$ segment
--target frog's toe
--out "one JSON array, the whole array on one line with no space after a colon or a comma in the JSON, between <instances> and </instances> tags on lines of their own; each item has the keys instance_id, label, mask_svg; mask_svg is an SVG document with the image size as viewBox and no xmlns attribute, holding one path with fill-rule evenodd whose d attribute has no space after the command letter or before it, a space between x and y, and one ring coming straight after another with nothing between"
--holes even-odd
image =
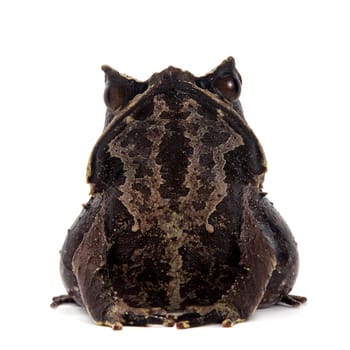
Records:
<instances>
[{"instance_id":1,"label":"frog's toe","mask_svg":"<svg viewBox=\"0 0 350 350\"><path fill-rule=\"evenodd\" d=\"M130 312L125 312L123 315L123 324L127 326L145 326L143 327L153 324L164 324L168 325L167 322L167 317L166 315L158 314L138 314L134 312L128 311Z\"/></svg>"},{"instance_id":2,"label":"frog's toe","mask_svg":"<svg viewBox=\"0 0 350 350\"><path fill-rule=\"evenodd\" d=\"M157 314L141 315L137 315L131 316L129 312L128 317L125 317L126 323L126 325L135 326L161 325L168 327L170 327L174 326L175 322L175 318L173 316L164 314Z\"/></svg>"},{"instance_id":3,"label":"frog's toe","mask_svg":"<svg viewBox=\"0 0 350 350\"><path fill-rule=\"evenodd\" d=\"M55 308L62 304L67 303L73 303L75 302L73 298L69 295L59 295L61 296L53 297L52 299L52 303L49 305L53 308Z\"/></svg>"},{"instance_id":4,"label":"frog's toe","mask_svg":"<svg viewBox=\"0 0 350 350\"><path fill-rule=\"evenodd\" d=\"M177 318L176 327L179 329L184 329L201 326L203 325L215 323L219 323L222 321L222 317L217 313L218 312L214 310L203 315L197 312L195 312L187 313L182 315Z\"/></svg>"},{"instance_id":5,"label":"frog's toe","mask_svg":"<svg viewBox=\"0 0 350 350\"><path fill-rule=\"evenodd\" d=\"M226 314L218 310L214 309L206 313L202 314L198 312L187 313L182 315L177 318L176 327L179 329L184 329L206 325L213 324L219 324L221 323L223 327L232 327L235 323L240 322L240 319L235 312L233 313Z\"/></svg>"},{"instance_id":6,"label":"frog's toe","mask_svg":"<svg viewBox=\"0 0 350 350\"><path fill-rule=\"evenodd\" d=\"M221 323L224 328L228 328L232 327L236 324L245 321L239 318L231 317L232 318L227 318L222 321L222 323Z\"/></svg>"},{"instance_id":7,"label":"frog's toe","mask_svg":"<svg viewBox=\"0 0 350 350\"><path fill-rule=\"evenodd\" d=\"M112 319L105 321L101 322L97 322L97 325L98 324L111 327L114 330L122 330L124 326L140 326L138 327L147 326L148 324L148 317L145 315L138 315L132 312L124 312L126 313L116 315L116 317Z\"/></svg>"},{"instance_id":8,"label":"frog's toe","mask_svg":"<svg viewBox=\"0 0 350 350\"><path fill-rule=\"evenodd\" d=\"M194 327L198 327L204 325L216 323L220 323L222 320L218 314L213 311L206 314L202 315L196 312L183 314L177 318L176 324L176 328L181 329L185 329Z\"/></svg>"},{"instance_id":9,"label":"frog's toe","mask_svg":"<svg viewBox=\"0 0 350 350\"><path fill-rule=\"evenodd\" d=\"M120 322L116 322L112 324L111 327L113 330L122 330L123 326L124 325Z\"/></svg>"},{"instance_id":10,"label":"frog's toe","mask_svg":"<svg viewBox=\"0 0 350 350\"><path fill-rule=\"evenodd\" d=\"M123 313L123 324L127 326L147 326L149 323L149 316L146 314L138 314L130 311Z\"/></svg>"},{"instance_id":11,"label":"frog's toe","mask_svg":"<svg viewBox=\"0 0 350 350\"><path fill-rule=\"evenodd\" d=\"M286 304L291 306L295 307L299 306L307 301L307 298L302 296L290 295L286 295L281 298L280 303Z\"/></svg>"},{"instance_id":12,"label":"frog's toe","mask_svg":"<svg viewBox=\"0 0 350 350\"><path fill-rule=\"evenodd\" d=\"M145 327L151 325L163 325L168 327L172 327L175 323L175 317L162 312L162 310L150 310L140 309L138 313L137 309L131 310L120 313L114 314L114 317L110 318L109 321L103 322L101 324L109 326L114 330L121 330L124 326L128 326Z\"/></svg>"},{"instance_id":13,"label":"frog's toe","mask_svg":"<svg viewBox=\"0 0 350 350\"><path fill-rule=\"evenodd\" d=\"M173 327L175 325L176 321L176 317L172 315L167 315L162 323L163 326L169 327Z\"/></svg>"}]
</instances>

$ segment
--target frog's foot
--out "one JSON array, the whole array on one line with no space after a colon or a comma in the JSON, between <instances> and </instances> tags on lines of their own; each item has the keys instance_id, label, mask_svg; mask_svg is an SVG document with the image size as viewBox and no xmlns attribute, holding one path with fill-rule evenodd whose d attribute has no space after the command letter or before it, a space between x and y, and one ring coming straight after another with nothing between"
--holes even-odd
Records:
<instances>
[{"instance_id":1,"label":"frog's foot","mask_svg":"<svg viewBox=\"0 0 350 350\"><path fill-rule=\"evenodd\" d=\"M299 306L307 301L307 299L306 297L291 295L286 295L281 298L280 303L286 304L291 306L295 307Z\"/></svg>"},{"instance_id":2,"label":"frog's foot","mask_svg":"<svg viewBox=\"0 0 350 350\"><path fill-rule=\"evenodd\" d=\"M144 327L150 325L161 325L165 326L170 327L174 326L175 322L175 317L171 315L166 314L166 312L161 309L151 309L149 310L145 309L141 309L133 308L127 311L119 312L115 313L112 321L108 321L102 322L102 325L110 326L113 330L121 330L125 326L133 326Z\"/></svg>"},{"instance_id":3,"label":"frog's foot","mask_svg":"<svg viewBox=\"0 0 350 350\"><path fill-rule=\"evenodd\" d=\"M206 325L212 324L216 324L221 323L223 327L227 328L232 326L237 323L244 321L235 310L224 308L222 306L218 307L213 306L211 307L200 306L191 308L192 312L186 313L177 317L176 322L176 327L179 329L184 329Z\"/></svg>"},{"instance_id":4,"label":"frog's foot","mask_svg":"<svg viewBox=\"0 0 350 350\"><path fill-rule=\"evenodd\" d=\"M59 295L61 296L53 297L52 299L52 303L49 305L53 308L55 308L62 304L69 303L75 303L74 298L69 295Z\"/></svg>"}]
</instances>

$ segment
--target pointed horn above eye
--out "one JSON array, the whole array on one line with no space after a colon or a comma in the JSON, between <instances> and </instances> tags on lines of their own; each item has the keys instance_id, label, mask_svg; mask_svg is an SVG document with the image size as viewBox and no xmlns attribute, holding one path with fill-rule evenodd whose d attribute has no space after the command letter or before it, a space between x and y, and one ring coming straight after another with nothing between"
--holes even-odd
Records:
<instances>
[{"instance_id":1,"label":"pointed horn above eye","mask_svg":"<svg viewBox=\"0 0 350 350\"><path fill-rule=\"evenodd\" d=\"M102 65L101 68L104 72L105 74L105 79L106 83L109 82L117 82L129 80L127 76L124 75L119 73L119 72L108 65Z\"/></svg>"},{"instance_id":2,"label":"pointed horn above eye","mask_svg":"<svg viewBox=\"0 0 350 350\"><path fill-rule=\"evenodd\" d=\"M235 59L231 56L230 55L227 59L222 62L223 63L227 62L225 63L231 63L235 64Z\"/></svg>"},{"instance_id":3,"label":"pointed horn above eye","mask_svg":"<svg viewBox=\"0 0 350 350\"><path fill-rule=\"evenodd\" d=\"M225 70L229 70L229 71L235 68L235 61L233 57L231 56L228 57L228 58L221 62L214 71L216 71L221 70L219 71Z\"/></svg>"},{"instance_id":4,"label":"pointed horn above eye","mask_svg":"<svg viewBox=\"0 0 350 350\"><path fill-rule=\"evenodd\" d=\"M110 73L114 71L114 69L108 65L102 65L101 68L106 74Z\"/></svg>"}]
</instances>

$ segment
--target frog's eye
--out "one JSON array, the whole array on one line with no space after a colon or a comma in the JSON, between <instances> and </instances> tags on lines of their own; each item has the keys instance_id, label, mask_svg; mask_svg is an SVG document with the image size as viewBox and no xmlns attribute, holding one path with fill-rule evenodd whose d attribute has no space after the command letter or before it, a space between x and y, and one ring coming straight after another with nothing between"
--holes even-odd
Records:
<instances>
[{"instance_id":1,"label":"frog's eye","mask_svg":"<svg viewBox=\"0 0 350 350\"><path fill-rule=\"evenodd\" d=\"M110 85L105 88L104 95L104 100L106 105L113 110L124 106L128 101L130 97L130 89L126 86L118 86Z\"/></svg>"},{"instance_id":2,"label":"frog's eye","mask_svg":"<svg viewBox=\"0 0 350 350\"><path fill-rule=\"evenodd\" d=\"M241 84L232 76L222 76L224 77L220 77L213 81L213 87L216 93L217 93L222 97L227 100L231 102L233 102L237 100L240 94L241 88Z\"/></svg>"}]
</instances>

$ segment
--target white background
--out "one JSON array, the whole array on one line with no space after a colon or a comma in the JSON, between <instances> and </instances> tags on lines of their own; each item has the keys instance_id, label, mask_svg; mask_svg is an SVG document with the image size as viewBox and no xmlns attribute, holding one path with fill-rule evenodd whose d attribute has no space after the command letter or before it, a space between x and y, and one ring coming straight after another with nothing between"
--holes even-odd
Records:
<instances>
[{"instance_id":1,"label":"white background","mask_svg":"<svg viewBox=\"0 0 350 350\"><path fill-rule=\"evenodd\" d=\"M0 347L4 349L38 348L55 349L155 349L174 348L293 349L326 346L338 349L349 349L349 199L349 124L350 56L349 52L350 14L347 1L179 1L4 1L0 4L0 79L1 281ZM121 333L95 326L81 309L68 305L55 310L49 308L51 296L64 293L58 270L59 251L69 227L88 198L88 187L85 183L85 169L90 152L102 129L104 121L104 106L102 98L104 78L100 65L107 64L138 79L147 79L152 73L173 65L200 75L207 73L229 55L234 55L244 83L241 100L248 121L263 145L270 166L264 185L269 197L291 226L299 245L301 261L300 272L294 292L309 297L309 302L298 310L279 307L257 312L250 321L230 329L212 326L184 331L155 327L141 329L125 328Z\"/></svg>"}]
</instances>

